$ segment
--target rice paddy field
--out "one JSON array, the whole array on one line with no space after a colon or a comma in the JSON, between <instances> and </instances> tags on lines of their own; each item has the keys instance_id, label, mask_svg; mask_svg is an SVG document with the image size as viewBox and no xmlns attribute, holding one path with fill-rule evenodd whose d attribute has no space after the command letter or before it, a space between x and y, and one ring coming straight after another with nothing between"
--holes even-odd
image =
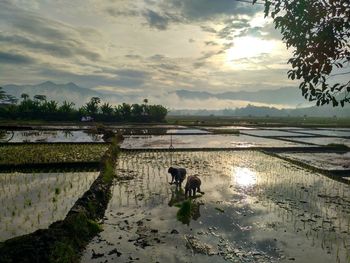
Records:
<instances>
[{"instance_id":1,"label":"rice paddy field","mask_svg":"<svg viewBox=\"0 0 350 263\"><path fill-rule=\"evenodd\" d=\"M99 162L102 156L107 149L109 145L97 144L48 144L36 145L24 144L18 145L14 144L0 145L0 149L1 153L0 158L0 165L8 165L31 164L45 163L48 164L52 163L79 162Z\"/></svg>"},{"instance_id":2,"label":"rice paddy field","mask_svg":"<svg viewBox=\"0 0 350 263\"><path fill-rule=\"evenodd\" d=\"M310 172L287 162L256 151L164 152L145 152L123 153L116 164L119 179L115 181L112 198L107 209L103 223L103 232L89 244L82 258L82 262L267 262L350 262L350 189L348 184L341 183L316 173ZM180 212L186 201L182 190L177 191L175 185L169 185L170 179L167 170L169 166L187 167L188 175L198 174L202 181L201 189L204 193L191 200L188 213L183 216Z\"/></svg>"},{"instance_id":3,"label":"rice paddy field","mask_svg":"<svg viewBox=\"0 0 350 263\"><path fill-rule=\"evenodd\" d=\"M350 263L350 180L349 129L284 127L247 127L243 126L191 127L165 125L157 127L110 127L114 131L125 132L120 155L111 170L115 170L117 176L113 179L112 194L104 217L100 222L102 230L81 252L81 262L291 262L325 262ZM100 168L100 160L110 146L99 132L91 132L91 127L67 127L62 128L52 127L32 130L2 131L0 141L0 249L1 242L46 228L51 224L65 218L68 212L80 197L89 190L100 173L91 171L89 164L95 164L95 171ZM187 168L187 175L198 175L202 182L201 189L205 193L192 198L185 198L183 184L181 189L169 184L171 179L167 171L170 166ZM18 167L30 167L35 163L48 169L22 172ZM76 165L72 171L64 168L72 163ZM12 167L9 172L4 167Z\"/></svg>"},{"instance_id":4,"label":"rice paddy field","mask_svg":"<svg viewBox=\"0 0 350 263\"><path fill-rule=\"evenodd\" d=\"M52 223L58 220L62 220L78 198L87 190L99 174L96 172L84 172L82 173L6 173L0 174L0 242L7 239L33 232L38 229L46 228Z\"/></svg>"}]
</instances>

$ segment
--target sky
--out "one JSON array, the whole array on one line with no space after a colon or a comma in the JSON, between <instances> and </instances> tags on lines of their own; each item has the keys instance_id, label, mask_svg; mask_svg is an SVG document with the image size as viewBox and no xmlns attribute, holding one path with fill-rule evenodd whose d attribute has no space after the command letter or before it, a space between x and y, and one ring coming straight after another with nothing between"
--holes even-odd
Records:
<instances>
[{"instance_id":1,"label":"sky","mask_svg":"<svg viewBox=\"0 0 350 263\"><path fill-rule=\"evenodd\" d=\"M297 87L298 83L287 79L287 72L290 68L286 61L291 57L292 50L287 50L271 20L263 17L263 6L232 0L99 0L0 0L0 85L11 84L35 84L49 80L58 83L73 82L82 87L92 89L102 93L114 93L121 94L127 98L148 98L151 103L160 103L172 108L222 108L244 106L247 102L221 99L199 100L184 100L176 96L175 90L204 91L214 93L245 90L250 91L288 87Z\"/></svg>"}]
</instances>

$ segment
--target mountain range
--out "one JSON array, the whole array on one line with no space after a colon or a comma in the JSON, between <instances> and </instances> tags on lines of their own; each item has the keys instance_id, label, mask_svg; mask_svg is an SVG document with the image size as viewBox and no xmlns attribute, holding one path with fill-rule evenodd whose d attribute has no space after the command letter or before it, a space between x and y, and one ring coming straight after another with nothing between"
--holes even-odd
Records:
<instances>
[{"instance_id":1,"label":"mountain range","mask_svg":"<svg viewBox=\"0 0 350 263\"><path fill-rule=\"evenodd\" d=\"M183 100L194 100L205 101L209 99L240 101L245 101L250 104L244 107L228 109L207 110L203 109L191 110L181 109L183 110L171 110L169 115L205 115L238 116L301 116L305 115L312 116L327 116L350 117L350 104L343 108L340 107L334 108L330 106L318 107L310 107L310 104L301 96L300 92L297 88L287 87L274 90L242 91L237 91L217 93L212 93L204 91L177 90L173 92L169 92L168 95L174 95ZM66 84L57 84L51 81L47 81L40 84L34 85L15 85L11 84L2 86L5 92L19 98L25 93L32 97L35 95L46 95L48 100L55 100L59 102L67 101L75 103L78 107L86 103L92 97L99 97L103 101L109 102L112 104L119 104L123 102L132 102L138 103L142 101L143 95L126 96L115 92L100 92L90 89L81 87L71 82ZM273 107L257 106L257 103L262 103L268 105L288 105L291 109L278 109ZM158 101L162 104L161 96Z\"/></svg>"},{"instance_id":2,"label":"mountain range","mask_svg":"<svg viewBox=\"0 0 350 263\"><path fill-rule=\"evenodd\" d=\"M48 100L55 100L59 102L68 101L76 103L78 105L82 105L92 97L102 97L104 95L90 89L83 88L71 82L66 84L57 84L50 81L47 81L37 85L15 85L11 84L2 86L5 92L14 96L19 99L23 93L27 94L31 97L38 94L46 96Z\"/></svg>"},{"instance_id":3,"label":"mountain range","mask_svg":"<svg viewBox=\"0 0 350 263\"><path fill-rule=\"evenodd\" d=\"M178 91L174 92L181 98L186 99L209 99L213 98L221 100L239 100L253 102L271 104L281 104L293 107L310 105L302 96L300 90L294 87L286 87L273 90L244 91L237 91L217 93L213 93L202 91L176 90Z\"/></svg>"},{"instance_id":4,"label":"mountain range","mask_svg":"<svg viewBox=\"0 0 350 263\"><path fill-rule=\"evenodd\" d=\"M125 96L125 94L119 94L115 92L101 92L86 88L81 87L72 82L65 84L57 84L51 81L47 81L36 85L15 85L11 84L3 86L5 92L14 96L20 99L21 94L25 93L32 97L35 95L46 95L48 100L55 100L62 103L65 100L73 102L78 106L80 106L86 102L92 97L98 97L113 104L127 101L140 102L141 97L136 95L132 96ZM246 101L252 103L276 104L285 105L291 107L299 107L308 105L306 100L301 96L300 89L289 87L273 90L243 91L237 91L217 93L212 93L204 91L178 90L169 93L169 95L175 95L182 100L205 100L214 98L219 100Z\"/></svg>"}]
</instances>

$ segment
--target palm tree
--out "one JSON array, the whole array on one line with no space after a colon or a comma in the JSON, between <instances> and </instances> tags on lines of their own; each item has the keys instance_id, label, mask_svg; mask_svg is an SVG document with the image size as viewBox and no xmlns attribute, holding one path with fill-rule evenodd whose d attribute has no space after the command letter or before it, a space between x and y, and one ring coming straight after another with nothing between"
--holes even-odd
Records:
<instances>
[{"instance_id":1,"label":"palm tree","mask_svg":"<svg viewBox=\"0 0 350 263\"><path fill-rule=\"evenodd\" d=\"M148 102L148 99L146 98L143 100L144 104L142 106L142 115L146 116L146 114L147 116L149 112L148 108L148 104L147 106Z\"/></svg>"},{"instance_id":2,"label":"palm tree","mask_svg":"<svg viewBox=\"0 0 350 263\"><path fill-rule=\"evenodd\" d=\"M23 93L22 92L21 97L25 102L29 97L29 95L25 93Z\"/></svg>"},{"instance_id":3,"label":"palm tree","mask_svg":"<svg viewBox=\"0 0 350 263\"><path fill-rule=\"evenodd\" d=\"M92 114L97 114L98 112L98 105L101 101L100 98L96 97L92 97L89 102L86 103L85 109L87 113Z\"/></svg>"},{"instance_id":4,"label":"palm tree","mask_svg":"<svg viewBox=\"0 0 350 263\"><path fill-rule=\"evenodd\" d=\"M3 89L4 88L0 87L0 102L5 103L15 104L18 101L17 98L11 95L7 94L6 93Z\"/></svg>"},{"instance_id":5,"label":"palm tree","mask_svg":"<svg viewBox=\"0 0 350 263\"><path fill-rule=\"evenodd\" d=\"M7 95L5 91L4 91L2 87L0 87L0 100L2 100L6 99Z\"/></svg>"},{"instance_id":6,"label":"palm tree","mask_svg":"<svg viewBox=\"0 0 350 263\"><path fill-rule=\"evenodd\" d=\"M113 107L108 103L104 103L101 107L100 109L101 109L103 115L112 115L113 111Z\"/></svg>"},{"instance_id":7,"label":"palm tree","mask_svg":"<svg viewBox=\"0 0 350 263\"><path fill-rule=\"evenodd\" d=\"M50 101L45 101L43 104L43 108L44 112L53 113L57 112L58 106L57 108L58 104L56 101L52 100Z\"/></svg>"},{"instance_id":8,"label":"palm tree","mask_svg":"<svg viewBox=\"0 0 350 263\"><path fill-rule=\"evenodd\" d=\"M130 104L124 103L123 104L118 106L118 110L120 114L124 121L125 120L129 120L129 119L131 115L131 108Z\"/></svg>"},{"instance_id":9,"label":"palm tree","mask_svg":"<svg viewBox=\"0 0 350 263\"><path fill-rule=\"evenodd\" d=\"M75 104L71 102L64 101L62 105L59 107L59 111L65 113L70 113L74 111L74 108L73 107Z\"/></svg>"},{"instance_id":10,"label":"palm tree","mask_svg":"<svg viewBox=\"0 0 350 263\"><path fill-rule=\"evenodd\" d=\"M36 95L35 94L34 99L41 102L46 101L46 96L44 95Z\"/></svg>"}]
</instances>

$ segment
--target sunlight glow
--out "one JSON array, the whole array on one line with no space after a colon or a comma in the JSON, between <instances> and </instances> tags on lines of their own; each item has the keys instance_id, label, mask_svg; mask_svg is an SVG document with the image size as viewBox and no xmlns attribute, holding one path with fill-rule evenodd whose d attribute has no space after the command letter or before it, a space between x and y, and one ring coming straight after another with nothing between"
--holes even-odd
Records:
<instances>
[{"instance_id":1,"label":"sunlight glow","mask_svg":"<svg viewBox=\"0 0 350 263\"><path fill-rule=\"evenodd\" d=\"M234 167L233 172L233 181L239 186L243 187L247 187L255 185L257 180L256 173L248 168L238 167Z\"/></svg>"},{"instance_id":2,"label":"sunlight glow","mask_svg":"<svg viewBox=\"0 0 350 263\"><path fill-rule=\"evenodd\" d=\"M238 62L236 60L253 58L263 54L264 53L270 53L274 50L276 45L275 41L269 40L265 40L254 37L242 37L234 40L234 46L226 51L226 63L233 65Z\"/></svg>"}]
</instances>

